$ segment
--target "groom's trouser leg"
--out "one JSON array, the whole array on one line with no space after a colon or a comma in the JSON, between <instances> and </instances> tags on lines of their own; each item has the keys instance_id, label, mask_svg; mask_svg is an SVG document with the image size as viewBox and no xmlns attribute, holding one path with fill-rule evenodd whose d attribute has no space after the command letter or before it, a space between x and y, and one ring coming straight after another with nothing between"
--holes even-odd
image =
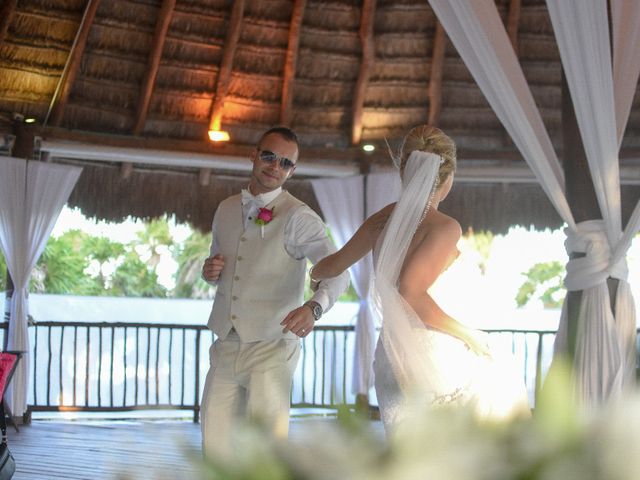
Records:
<instances>
[{"instance_id":1,"label":"groom's trouser leg","mask_svg":"<svg viewBox=\"0 0 640 480\"><path fill-rule=\"evenodd\" d=\"M203 451L206 455L227 456L231 451L231 437L238 424L238 418L245 413L262 423L277 438L286 438L288 433L291 384L300 353L300 341L285 339L247 343L240 343L236 333L232 333L223 341L217 340L211 348L210 353L211 366L206 379L202 403L202 427Z\"/></svg>"},{"instance_id":2,"label":"groom's trouser leg","mask_svg":"<svg viewBox=\"0 0 640 480\"><path fill-rule=\"evenodd\" d=\"M249 416L259 421L275 438L286 439L288 435L289 425L290 400L292 380L298 361L301 346L299 340L282 339L274 342L258 342L252 350L253 361L254 365L250 372L247 393L247 412Z\"/></svg>"},{"instance_id":3,"label":"groom's trouser leg","mask_svg":"<svg viewBox=\"0 0 640 480\"><path fill-rule=\"evenodd\" d=\"M210 368L207 374L202 398L201 411L202 448L205 455L214 458L224 458L229 456L232 451L231 442L231 436L238 418L245 409L246 395L243 387L236 378L235 369L236 359L242 345L237 337L222 341L218 339L210 348Z\"/></svg>"}]
</instances>

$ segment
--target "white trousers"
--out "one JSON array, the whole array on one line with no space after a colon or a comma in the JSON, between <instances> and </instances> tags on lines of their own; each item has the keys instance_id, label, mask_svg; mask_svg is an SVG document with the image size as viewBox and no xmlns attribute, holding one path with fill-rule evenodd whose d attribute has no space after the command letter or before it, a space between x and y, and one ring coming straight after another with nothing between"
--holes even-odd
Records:
<instances>
[{"instance_id":1,"label":"white trousers","mask_svg":"<svg viewBox=\"0 0 640 480\"><path fill-rule=\"evenodd\" d=\"M241 342L234 330L223 340L217 339L210 348L210 368L206 378L201 407L202 419L201 423L203 454L217 458L226 458L233 452L232 439L234 434L246 418L255 419L268 428L274 437L284 439L288 437L291 384L301 349L300 341L295 339L284 339L246 343Z\"/></svg>"}]
</instances>

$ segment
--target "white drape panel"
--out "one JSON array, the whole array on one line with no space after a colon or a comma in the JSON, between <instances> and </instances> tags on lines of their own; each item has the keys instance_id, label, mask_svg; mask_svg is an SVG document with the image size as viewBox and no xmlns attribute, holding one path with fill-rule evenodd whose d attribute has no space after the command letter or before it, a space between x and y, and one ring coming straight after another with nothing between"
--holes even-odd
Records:
<instances>
[{"instance_id":1,"label":"white drape panel","mask_svg":"<svg viewBox=\"0 0 640 480\"><path fill-rule=\"evenodd\" d=\"M0 242L14 286L8 335L8 349L27 352L22 358L7 392L7 398L14 415L22 415L26 409L29 363L29 346L27 326L28 312L28 284L31 272L44 248L61 210L68 198L82 170L81 168L12 158L0 158Z\"/></svg>"},{"instance_id":2,"label":"white drape panel","mask_svg":"<svg viewBox=\"0 0 640 480\"><path fill-rule=\"evenodd\" d=\"M548 0L549 7L565 67L574 102L576 109L592 175L605 222L596 227L605 237L606 253L600 249L584 248L587 257L569 261L567 282L585 286L577 336L576 371L583 389L582 398L589 403L617 395L624 380L633 378L628 369L629 324L635 325L633 298L624 296L630 292L625 279L621 279L614 320L604 313L609 300L602 278L619 275L626 268L622 259L640 222L640 208L636 208L624 234L621 239L620 195L617 148L616 116L613 109L613 85L605 0ZM451 2L447 0L429 0L440 21L487 99L516 144L562 218L567 222L569 234L580 236L582 225L576 225L565 198L561 171L547 134L494 2L489 0L477 0L466 2ZM587 270L599 271L598 275L578 280L580 268L576 268L576 260L588 265ZM633 95L615 97L622 109L629 110ZM566 339L566 317L562 316L557 345ZM632 33L626 31L619 38L628 39ZM607 339L597 338L598 335L610 335ZM605 266L599 265L606 254ZM627 48L637 48L633 42Z\"/></svg>"},{"instance_id":3,"label":"white drape panel","mask_svg":"<svg viewBox=\"0 0 640 480\"><path fill-rule=\"evenodd\" d=\"M349 240L366 218L398 198L401 188L399 176L395 170L390 172L370 174L366 179L362 176L357 176L344 178L311 180L312 186L327 223L330 227L337 247L341 248ZM358 394L367 394L374 383L372 365L377 335L376 326L377 322L369 302L369 296L373 269L372 256L369 254L350 268L350 273L354 288L360 299L360 303L356 325L356 343L354 351L354 367L352 379L352 392ZM366 182L367 212L364 211L364 186Z\"/></svg>"},{"instance_id":4,"label":"white drape panel","mask_svg":"<svg viewBox=\"0 0 640 480\"><path fill-rule=\"evenodd\" d=\"M620 359L604 350L595 352L600 356L584 356L584 365L577 364L577 371L584 386L583 399L595 403L614 395L634 381L629 360L635 337L635 313L633 298L627 280L626 262L623 258L630 245L631 239L640 226L637 205L623 235L622 229L618 151L623 132L618 127L626 123L633 98L624 75L633 76L632 81L637 82L638 54L627 50L637 50L637 44L626 45L622 43L637 34L637 26L626 28L626 20L639 21L637 1L613 6L615 47L621 50L617 52L618 62L628 60L626 65L619 64L616 80L622 84L614 84L606 0L571 1L561 0L546 0L549 10L568 83L596 194L604 220L600 230L606 233L607 242L601 241L597 250L607 259L601 259L588 255L594 267L599 263L603 272L621 282L616 294L616 317L612 317L610 299L602 276L590 282L587 276L581 283L585 288L584 294L593 295L594 315L581 312L576 341L579 346L596 345L603 340L597 335L611 334L610 348L614 349L617 340L620 351ZM595 387L593 372L599 368L614 371L618 361L620 384L608 383L606 377L601 377L602 388L609 388L602 399ZM604 322L606 331L593 327L595 322ZM573 290L570 274L568 265L567 289ZM631 18L623 20L619 17L626 14ZM613 95L619 89L621 94ZM598 293L590 293L597 288Z\"/></svg>"},{"instance_id":5,"label":"white drape panel","mask_svg":"<svg viewBox=\"0 0 640 480\"><path fill-rule=\"evenodd\" d=\"M524 157L552 203L565 222L574 229L575 223L564 194L564 178L560 165L529 88L493 0L480 0L452 2L448 0L428 0L463 60L498 117Z\"/></svg>"},{"instance_id":6,"label":"white drape panel","mask_svg":"<svg viewBox=\"0 0 640 480\"><path fill-rule=\"evenodd\" d=\"M346 178L311 180L313 189L326 221L330 228L337 247L342 248L365 220L364 203L364 181L361 175ZM358 394L368 394L373 382L373 373L372 366L375 343L375 322L368 300L373 266L370 254L349 269L354 288L360 300L360 304L355 328L356 332L352 381L352 392Z\"/></svg>"},{"instance_id":7,"label":"white drape panel","mask_svg":"<svg viewBox=\"0 0 640 480\"><path fill-rule=\"evenodd\" d=\"M611 9L614 59L613 60L613 82L615 86L614 92L618 145L620 145L627 122L640 73L640 29L640 2L625 0L611 0Z\"/></svg>"},{"instance_id":8,"label":"white drape panel","mask_svg":"<svg viewBox=\"0 0 640 480\"><path fill-rule=\"evenodd\" d=\"M393 170L394 171L374 173L368 175L366 181L367 217L377 212L387 205L397 201L401 192L401 184L400 177L397 171Z\"/></svg>"},{"instance_id":9,"label":"white drape panel","mask_svg":"<svg viewBox=\"0 0 640 480\"><path fill-rule=\"evenodd\" d=\"M596 196L607 228L607 235L611 245L615 245L621 233L620 184L619 179L618 150L613 89L612 63L610 49L607 4L606 0L580 0L579 2L562 0L547 0L548 7L562 61L586 155L594 184Z\"/></svg>"}]
</instances>

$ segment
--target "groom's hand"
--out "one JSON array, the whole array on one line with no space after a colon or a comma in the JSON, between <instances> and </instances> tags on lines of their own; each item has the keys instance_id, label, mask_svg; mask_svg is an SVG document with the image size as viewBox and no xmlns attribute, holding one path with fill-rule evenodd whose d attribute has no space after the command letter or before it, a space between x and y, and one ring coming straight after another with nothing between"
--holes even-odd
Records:
<instances>
[{"instance_id":1,"label":"groom's hand","mask_svg":"<svg viewBox=\"0 0 640 480\"><path fill-rule=\"evenodd\" d=\"M311 309L304 305L297 308L290 312L281 323L283 327L283 333L290 331L301 338L305 337L313 330L315 322Z\"/></svg>"},{"instance_id":2,"label":"groom's hand","mask_svg":"<svg viewBox=\"0 0 640 480\"><path fill-rule=\"evenodd\" d=\"M221 254L217 254L212 257L207 258L204 263L202 270L202 274L205 280L212 282L213 281L218 281L221 273L224 267L224 258Z\"/></svg>"}]
</instances>

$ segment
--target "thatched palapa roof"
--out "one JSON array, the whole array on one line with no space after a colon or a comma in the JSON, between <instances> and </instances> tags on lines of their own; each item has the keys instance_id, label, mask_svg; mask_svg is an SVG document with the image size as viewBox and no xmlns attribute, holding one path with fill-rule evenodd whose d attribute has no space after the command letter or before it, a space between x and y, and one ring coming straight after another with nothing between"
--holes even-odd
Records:
<instances>
[{"instance_id":1,"label":"thatched palapa roof","mask_svg":"<svg viewBox=\"0 0 640 480\"><path fill-rule=\"evenodd\" d=\"M437 125L453 137L459 148L460 180L443 208L458 218L464 226L501 232L514 224L555 227L562 223L539 187L532 180L514 182L505 172L527 167L439 24L427 0L334 0L5 0L0 13L0 146L9 154L13 135L23 147L32 135L41 139L31 154L44 158L37 146L53 142L122 148L128 151L196 152L214 157L237 157L243 163L260 134L274 124L287 124L299 133L302 144L301 162L333 168L349 166L355 171L389 167L384 141L395 144L410 127L426 121ZM86 168L70 200L88 215L115 220L131 215L147 218L167 212L206 230L218 202L247 183L247 171L221 167L200 167L178 161L153 166L142 162L67 154L47 156L49 161L82 163ZM554 147L562 154L560 60L545 0L496 0ZM626 217L640 194L640 179L633 173L640 160L640 94L636 96L622 146L623 213ZM288 184L289 190L318 210L308 179L318 173L297 174ZM210 124L218 124L232 136L228 145L213 145L206 139ZM464 170L490 164L483 178L465 178ZM364 142L378 147L371 155L360 150ZM16 119L35 118L31 126L16 125Z\"/></svg>"}]
</instances>

